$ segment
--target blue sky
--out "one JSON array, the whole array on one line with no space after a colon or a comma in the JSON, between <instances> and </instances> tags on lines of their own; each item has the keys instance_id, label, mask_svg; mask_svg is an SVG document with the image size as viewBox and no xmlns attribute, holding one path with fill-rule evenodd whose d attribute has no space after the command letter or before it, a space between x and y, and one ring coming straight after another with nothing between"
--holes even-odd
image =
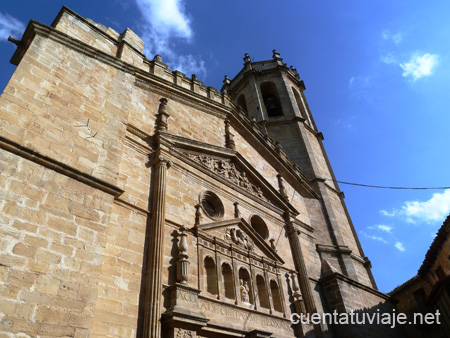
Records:
<instances>
[{"instance_id":1,"label":"blue sky","mask_svg":"<svg viewBox=\"0 0 450 338\"><path fill-rule=\"evenodd\" d=\"M63 4L80 14L122 32L129 27L146 41L146 55L150 60L157 52L172 69L178 69L190 76L193 72L206 84L220 89L225 74L233 78L242 67L244 53L248 53L255 61L271 59L273 49L277 49L286 63L296 67L306 85L306 96L319 129L325 136L324 144L338 180L384 186L419 187L450 186L449 126L450 122L450 2L445 0L429 2L410 0L382 1L373 0L297 1L209 1L203 0L183 1L169 0L91 1L1 1L0 9L0 89L4 88L15 67L8 63L16 47L5 40L10 34L19 39L30 18L50 25ZM435 234L450 211L450 190L395 190L355 187L341 184L349 211L366 255L371 259L375 278L381 291L387 292L415 275Z\"/></svg>"}]
</instances>

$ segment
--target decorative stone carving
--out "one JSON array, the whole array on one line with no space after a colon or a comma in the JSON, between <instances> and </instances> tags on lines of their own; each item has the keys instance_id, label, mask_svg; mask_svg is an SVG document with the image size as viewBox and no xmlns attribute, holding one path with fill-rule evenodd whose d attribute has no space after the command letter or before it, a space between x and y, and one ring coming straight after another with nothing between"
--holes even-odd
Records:
<instances>
[{"instance_id":1,"label":"decorative stone carving","mask_svg":"<svg viewBox=\"0 0 450 338\"><path fill-rule=\"evenodd\" d=\"M278 53L274 48L273 52L273 56L272 56L274 60L282 60L280 57L280 53Z\"/></svg>"},{"instance_id":2,"label":"decorative stone carving","mask_svg":"<svg viewBox=\"0 0 450 338\"><path fill-rule=\"evenodd\" d=\"M195 336L195 334L191 331L186 330L179 328L176 335L176 338L194 338Z\"/></svg>"},{"instance_id":3,"label":"decorative stone carving","mask_svg":"<svg viewBox=\"0 0 450 338\"><path fill-rule=\"evenodd\" d=\"M245 53L245 55L243 59L245 63L243 64L247 64L251 62L251 59L248 53Z\"/></svg>"},{"instance_id":4,"label":"decorative stone carving","mask_svg":"<svg viewBox=\"0 0 450 338\"><path fill-rule=\"evenodd\" d=\"M201 222L202 218L201 211L200 212L201 208L201 206L202 205L198 204L194 207L196 208L195 219L195 225L199 225Z\"/></svg>"},{"instance_id":5,"label":"decorative stone carving","mask_svg":"<svg viewBox=\"0 0 450 338\"><path fill-rule=\"evenodd\" d=\"M277 251L275 243L275 239L273 238L269 240L270 242L271 248L275 251Z\"/></svg>"},{"instance_id":6,"label":"decorative stone carving","mask_svg":"<svg viewBox=\"0 0 450 338\"><path fill-rule=\"evenodd\" d=\"M235 150L235 148L234 135L231 133L230 128L230 124L229 120L225 120L226 143L226 147L230 149Z\"/></svg>"},{"instance_id":7,"label":"decorative stone carving","mask_svg":"<svg viewBox=\"0 0 450 338\"><path fill-rule=\"evenodd\" d=\"M243 247L248 250L252 250L254 246L254 244L253 240L246 235L241 229L235 228L227 228L226 231L226 239L238 245Z\"/></svg>"},{"instance_id":8,"label":"decorative stone carving","mask_svg":"<svg viewBox=\"0 0 450 338\"><path fill-rule=\"evenodd\" d=\"M166 106L168 101L166 98L161 98L157 116L156 125L156 130L159 131L167 131L167 125L168 119L170 116L167 112Z\"/></svg>"},{"instance_id":9,"label":"decorative stone carving","mask_svg":"<svg viewBox=\"0 0 450 338\"><path fill-rule=\"evenodd\" d=\"M234 217L236 218L240 218L241 216L241 214L239 208L239 204L238 202L234 202Z\"/></svg>"},{"instance_id":10,"label":"decorative stone carving","mask_svg":"<svg viewBox=\"0 0 450 338\"><path fill-rule=\"evenodd\" d=\"M237 169L235 165L229 159L225 159L215 158L205 155L199 154L185 153L183 154L212 171L256 196L267 202L271 201L266 197L264 195L261 188L250 182L245 172Z\"/></svg>"},{"instance_id":11,"label":"decorative stone carving","mask_svg":"<svg viewBox=\"0 0 450 338\"><path fill-rule=\"evenodd\" d=\"M292 287L294 302L296 309L297 313L302 314L306 314L305 304L304 303L300 290L297 279L297 274L293 271L291 272L292 282Z\"/></svg>"},{"instance_id":12,"label":"decorative stone carving","mask_svg":"<svg viewBox=\"0 0 450 338\"><path fill-rule=\"evenodd\" d=\"M240 281L240 285L241 299L243 303L250 304L249 292L249 288L248 283L247 281L244 282L241 278Z\"/></svg>"},{"instance_id":13,"label":"decorative stone carving","mask_svg":"<svg viewBox=\"0 0 450 338\"><path fill-rule=\"evenodd\" d=\"M280 192L280 193L288 202L289 200L289 198L286 189L284 185L283 179L280 173L277 175L278 181Z\"/></svg>"},{"instance_id":14,"label":"decorative stone carving","mask_svg":"<svg viewBox=\"0 0 450 338\"><path fill-rule=\"evenodd\" d=\"M187 284L189 277L189 264L187 252L187 236L186 232L187 228L183 225L181 228L179 247L178 248L179 252L177 258L178 259L177 264L177 279L180 283Z\"/></svg>"}]
</instances>

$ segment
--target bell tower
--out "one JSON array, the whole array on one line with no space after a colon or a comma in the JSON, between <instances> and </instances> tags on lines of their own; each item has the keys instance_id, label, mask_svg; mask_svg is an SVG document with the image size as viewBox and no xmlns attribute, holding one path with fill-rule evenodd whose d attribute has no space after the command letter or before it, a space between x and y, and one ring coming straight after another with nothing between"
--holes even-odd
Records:
<instances>
[{"instance_id":1,"label":"bell tower","mask_svg":"<svg viewBox=\"0 0 450 338\"><path fill-rule=\"evenodd\" d=\"M331 239L324 239L318 238L316 244L317 250L322 259L326 259L331 247L334 255L338 257L340 268L344 275L376 289L376 285L370 270L370 262L364 254L346 207L344 200L344 194L340 191L327 156L322 141L324 136L318 131L304 94L305 86L294 66L288 67L277 51L273 50L272 60L253 62L248 54L244 54L244 68L231 80L225 77L223 91L229 94L237 108L242 110L252 121L259 124L263 132L279 144L292 162L296 164L308 179L308 183L314 188L321 198L326 224L321 224L322 230L331 234Z\"/></svg>"},{"instance_id":2,"label":"bell tower","mask_svg":"<svg viewBox=\"0 0 450 338\"><path fill-rule=\"evenodd\" d=\"M274 49L272 60L252 62L249 55L245 53L244 62L244 67L233 80L225 79L224 87L234 99L234 103L247 114L250 119L257 122L268 135L280 144L291 160L298 165L305 174L310 178L331 176L326 164L317 159L310 146L309 138L323 137L318 132L304 95L305 86L294 66L289 67L284 63L278 52Z\"/></svg>"}]
</instances>

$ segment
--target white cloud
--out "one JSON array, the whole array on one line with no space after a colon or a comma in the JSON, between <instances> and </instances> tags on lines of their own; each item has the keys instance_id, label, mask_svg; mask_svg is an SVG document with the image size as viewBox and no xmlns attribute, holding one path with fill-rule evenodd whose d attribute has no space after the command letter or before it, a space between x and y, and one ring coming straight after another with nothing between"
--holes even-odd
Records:
<instances>
[{"instance_id":1,"label":"white cloud","mask_svg":"<svg viewBox=\"0 0 450 338\"><path fill-rule=\"evenodd\" d=\"M387 244L388 242L383 238L379 236L373 236L368 234L363 231L360 232L364 235L364 236L373 240L379 241L384 243Z\"/></svg>"},{"instance_id":2,"label":"white cloud","mask_svg":"<svg viewBox=\"0 0 450 338\"><path fill-rule=\"evenodd\" d=\"M392 229L392 227L385 225L378 225L377 228L382 231L389 233L391 233Z\"/></svg>"},{"instance_id":3,"label":"white cloud","mask_svg":"<svg viewBox=\"0 0 450 338\"><path fill-rule=\"evenodd\" d=\"M414 81L423 77L431 75L434 67L438 65L438 55L426 53L421 55L421 54L417 52L412 55L410 61L400 64L400 66L403 70L403 77L410 77Z\"/></svg>"},{"instance_id":4,"label":"white cloud","mask_svg":"<svg viewBox=\"0 0 450 338\"><path fill-rule=\"evenodd\" d=\"M389 53L385 55L380 57L380 61L384 63L389 64L398 63L397 58L393 53Z\"/></svg>"},{"instance_id":5,"label":"white cloud","mask_svg":"<svg viewBox=\"0 0 450 338\"><path fill-rule=\"evenodd\" d=\"M25 28L25 25L19 20L12 16L8 14L4 14L0 12L0 41L7 41L7 40L10 35L16 38L16 39L20 39L20 38L24 32Z\"/></svg>"},{"instance_id":6,"label":"white cloud","mask_svg":"<svg viewBox=\"0 0 450 338\"><path fill-rule=\"evenodd\" d=\"M389 217L400 217L405 219L409 223L415 224L420 223L437 224L441 223L450 212L450 188L441 193L434 193L430 199L426 201L407 201L402 205L400 209L394 209L390 212L383 210L380 211L382 215Z\"/></svg>"},{"instance_id":7,"label":"white cloud","mask_svg":"<svg viewBox=\"0 0 450 338\"><path fill-rule=\"evenodd\" d=\"M403 37L401 33L399 32L394 34L389 30L385 29L387 30L383 30L381 34L382 38L386 40L391 40L397 45L401 42Z\"/></svg>"},{"instance_id":8,"label":"white cloud","mask_svg":"<svg viewBox=\"0 0 450 338\"><path fill-rule=\"evenodd\" d=\"M398 213L397 209L393 209L392 213L385 210L380 210L380 213L385 216L389 217L393 217L397 215L398 215Z\"/></svg>"},{"instance_id":9,"label":"white cloud","mask_svg":"<svg viewBox=\"0 0 450 338\"><path fill-rule=\"evenodd\" d=\"M395 246L398 250L403 252L404 250L405 252L405 249L402 243L397 241L395 244Z\"/></svg>"},{"instance_id":10,"label":"white cloud","mask_svg":"<svg viewBox=\"0 0 450 338\"><path fill-rule=\"evenodd\" d=\"M366 228L373 230L377 229L388 233L391 234L393 228L390 226L382 224L378 225L369 226Z\"/></svg>"},{"instance_id":11,"label":"white cloud","mask_svg":"<svg viewBox=\"0 0 450 338\"><path fill-rule=\"evenodd\" d=\"M370 99L369 95L371 78L370 76L354 76L350 78L349 83L350 97L352 97L358 99Z\"/></svg>"},{"instance_id":12,"label":"white cloud","mask_svg":"<svg viewBox=\"0 0 450 338\"><path fill-rule=\"evenodd\" d=\"M360 88L364 88L368 86L370 81L370 77L369 76L365 77L361 76L354 76L350 78L349 83L349 87L358 89Z\"/></svg>"},{"instance_id":13,"label":"white cloud","mask_svg":"<svg viewBox=\"0 0 450 338\"><path fill-rule=\"evenodd\" d=\"M198 75L205 75L206 71L203 59L190 55L181 55L176 51L180 49L178 43L189 43L192 41L193 33L191 26L191 19L185 11L183 0L136 0L137 6L141 13L144 21L144 27L142 37L145 43L145 54L150 58L157 54L163 56L163 62L170 64L171 68L176 69L188 75L194 73Z\"/></svg>"}]
</instances>

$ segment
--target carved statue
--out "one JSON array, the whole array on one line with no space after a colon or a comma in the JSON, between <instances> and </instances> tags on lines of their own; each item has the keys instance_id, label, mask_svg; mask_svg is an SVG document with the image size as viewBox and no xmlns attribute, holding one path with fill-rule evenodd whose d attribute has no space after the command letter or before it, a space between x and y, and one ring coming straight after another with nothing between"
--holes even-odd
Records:
<instances>
[{"instance_id":1,"label":"carved statue","mask_svg":"<svg viewBox=\"0 0 450 338\"><path fill-rule=\"evenodd\" d=\"M250 183L247 177L246 178L246 173L244 172L243 171L239 178L241 188L242 187L243 187L247 189L250 187Z\"/></svg>"},{"instance_id":2,"label":"carved statue","mask_svg":"<svg viewBox=\"0 0 450 338\"><path fill-rule=\"evenodd\" d=\"M248 282L246 281L244 282L241 278L240 280L240 284L241 298L243 303L250 303L249 294L249 289Z\"/></svg>"}]
</instances>

